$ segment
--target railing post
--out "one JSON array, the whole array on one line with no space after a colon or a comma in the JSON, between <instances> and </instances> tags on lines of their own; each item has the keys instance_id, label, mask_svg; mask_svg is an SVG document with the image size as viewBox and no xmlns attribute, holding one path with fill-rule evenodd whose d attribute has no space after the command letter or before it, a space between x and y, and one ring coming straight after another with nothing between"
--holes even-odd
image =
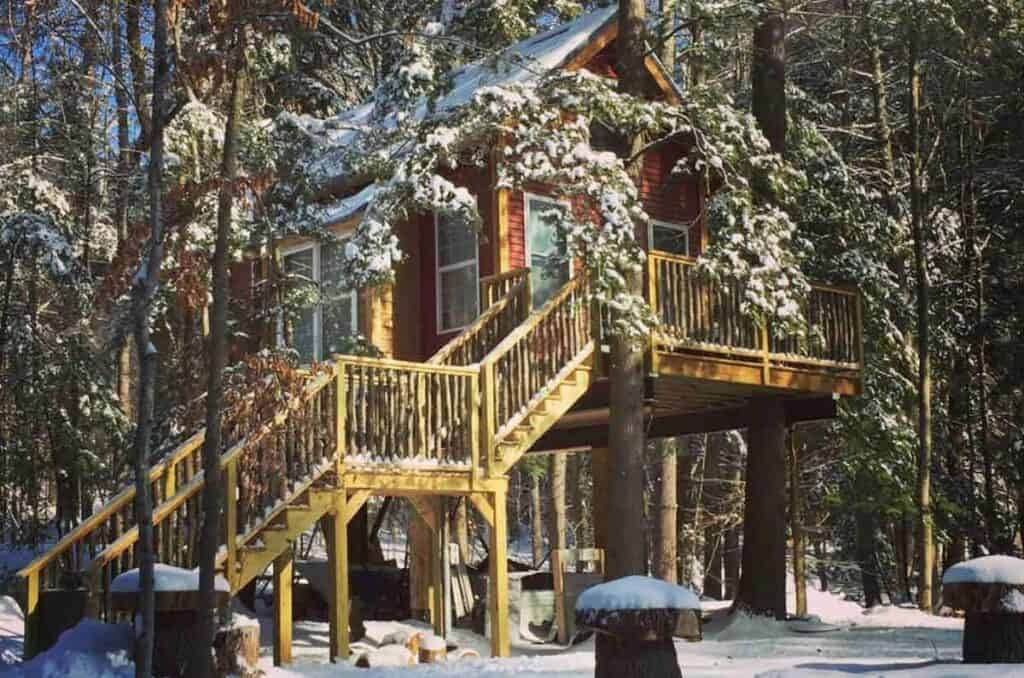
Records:
<instances>
[{"instance_id":1,"label":"railing post","mask_svg":"<svg viewBox=\"0 0 1024 678\"><path fill-rule=\"evenodd\" d=\"M499 460L496 457L497 451L493 448L493 444L495 432L494 428L496 416L496 399L494 371L494 362L485 362L481 364L480 379L480 389L481 399L479 435L480 435L479 453L486 458L488 476L492 475L492 470L494 463Z\"/></svg>"},{"instance_id":2,"label":"railing post","mask_svg":"<svg viewBox=\"0 0 1024 678\"><path fill-rule=\"evenodd\" d=\"M238 491L237 456L229 461L225 470L225 498L226 502L225 509L226 539L227 552L225 568L226 578L233 592L237 578L236 568L237 556L237 537L238 527L237 508Z\"/></svg>"},{"instance_id":3,"label":"railing post","mask_svg":"<svg viewBox=\"0 0 1024 678\"><path fill-rule=\"evenodd\" d=\"M342 465L346 446L347 410L347 402L346 381L344 377L345 363L339 360L335 363L336 374L335 378L336 386L336 404L335 427L336 440L335 461L336 481L340 487L342 471Z\"/></svg>"},{"instance_id":4,"label":"railing post","mask_svg":"<svg viewBox=\"0 0 1024 678\"><path fill-rule=\"evenodd\" d=\"M482 396L480 386L480 373L470 377L470 387L467 392L467 400L466 405L470 413L469 425L470 424L469 438L470 448L471 480L480 476L480 456L481 444L480 423Z\"/></svg>"},{"instance_id":5,"label":"railing post","mask_svg":"<svg viewBox=\"0 0 1024 678\"><path fill-rule=\"evenodd\" d=\"M35 656L39 650L39 612L38 608L40 588L40 570L33 570L26 578L26 602L24 624L24 640L23 659L28 660Z\"/></svg>"},{"instance_id":6,"label":"railing post","mask_svg":"<svg viewBox=\"0 0 1024 678\"><path fill-rule=\"evenodd\" d=\"M768 327L766 321L762 321L760 328L760 341L762 353L762 383L768 386L770 379L770 347Z\"/></svg>"},{"instance_id":7,"label":"railing post","mask_svg":"<svg viewBox=\"0 0 1024 678\"><path fill-rule=\"evenodd\" d=\"M857 352L856 361L859 368L863 370L864 364L864 341L863 326L862 303L862 295L858 290L855 296L855 311L856 315L855 322L855 348Z\"/></svg>"},{"instance_id":8,"label":"railing post","mask_svg":"<svg viewBox=\"0 0 1024 678\"><path fill-rule=\"evenodd\" d=\"M657 270L657 259L652 254L648 253L647 258L647 290L648 302L652 311L657 318L660 325L661 316L658 299ZM656 338L657 328L652 328L648 343L648 368L651 373L657 373L658 368L656 350Z\"/></svg>"}]
</instances>

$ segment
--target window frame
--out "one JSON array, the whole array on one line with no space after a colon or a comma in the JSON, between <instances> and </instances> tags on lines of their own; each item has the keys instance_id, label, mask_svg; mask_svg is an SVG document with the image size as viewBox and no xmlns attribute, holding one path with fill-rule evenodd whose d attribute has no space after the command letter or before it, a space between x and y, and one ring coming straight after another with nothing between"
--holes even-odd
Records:
<instances>
[{"instance_id":1,"label":"window frame","mask_svg":"<svg viewBox=\"0 0 1024 678\"><path fill-rule=\"evenodd\" d=\"M467 228L473 237L473 257L453 264L441 265L440 256L440 214L434 212L435 302L435 319L437 335L449 334L461 331L470 326L480 314L480 269L479 234L472 229ZM442 322L443 314L443 291L441 280L443 274L469 267L471 265L475 265L476 271L473 294L474 294L474 310L472 318L468 323L455 327L444 327Z\"/></svg>"},{"instance_id":2,"label":"window frame","mask_svg":"<svg viewBox=\"0 0 1024 678\"><path fill-rule=\"evenodd\" d=\"M560 205L571 209L571 204L568 200L562 199L558 199L543 195L524 191L523 194L523 227L525 262L527 267L532 271L532 253L531 238L529 232L529 228L531 212L530 203L532 199L550 205ZM574 269L574 262L571 257L567 257L566 266L567 264L568 280L572 280Z\"/></svg>"},{"instance_id":3,"label":"window frame","mask_svg":"<svg viewBox=\"0 0 1024 678\"><path fill-rule=\"evenodd\" d=\"M289 256L303 252L307 250L312 250L312 260L313 280L318 288L323 284L322 277L322 241L311 240L281 247L279 253L282 269L284 269L284 260ZM323 351L323 302L322 297L313 307L313 361L320 361L324 360ZM353 335L357 335L359 331L359 322L358 297L357 290L353 289L348 291L351 299L351 330ZM285 347L283 311L278 315L277 330L277 342L279 347ZM341 238L339 242L346 240L348 236Z\"/></svg>"},{"instance_id":4,"label":"window frame","mask_svg":"<svg viewBox=\"0 0 1024 678\"><path fill-rule=\"evenodd\" d=\"M648 224L648 251L657 252L662 252L676 256L685 256L689 258L691 250L689 233L690 225L676 222L672 222L651 218ZM681 255L665 250L658 250L654 248L654 230L655 226L683 233L685 240L685 254Z\"/></svg>"}]
</instances>

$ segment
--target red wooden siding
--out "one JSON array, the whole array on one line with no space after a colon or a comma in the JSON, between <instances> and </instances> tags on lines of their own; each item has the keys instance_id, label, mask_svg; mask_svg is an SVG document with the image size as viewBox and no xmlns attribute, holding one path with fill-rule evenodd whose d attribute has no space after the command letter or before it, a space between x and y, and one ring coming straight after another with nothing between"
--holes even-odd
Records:
<instances>
[{"instance_id":1,"label":"red wooden siding","mask_svg":"<svg viewBox=\"0 0 1024 678\"><path fill-rule=\"evenodd\" d=\"M664 144L645 153L642 171L641 194L644 209L652 219L679 224L692 223L689 234L690 254L695 256L699 254L701 239L701 228L698 219L701 213L700 195L696 181L679 175L671 176L671 169L686 151L682 144Z\"/></svg>"}]
</instances>

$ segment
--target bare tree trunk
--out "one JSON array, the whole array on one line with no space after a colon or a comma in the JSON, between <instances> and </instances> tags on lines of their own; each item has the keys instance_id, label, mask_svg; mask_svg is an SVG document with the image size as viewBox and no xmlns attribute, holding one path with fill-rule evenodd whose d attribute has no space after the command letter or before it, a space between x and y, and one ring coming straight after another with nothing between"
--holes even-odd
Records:
<instances>
[{"instance_id":1,"label":"bare tree trunk","mask_svg":"<svg viewBox=\"0 0 1024 678\"><path fill-rule=\"evenodd\" d=\"M791 427L789 434L789 468L790 476L789 480L790 488L790 524L793 547L793 566L795 585L795 600L796 608L795 613L799 618L807 615L806 563L805 556L805 543L803 531L801 478L798 447L795 427Z\"/></svg>"},{"instance_id":2,"label":"bare tree trunk","mask_svg":"<svg viewBox=\"0 0 1024 678\"><path fill-rule=\"evenodd\" d=\"M205 434L202 454L204 475L202 498L202 519L199 550L199 593L200 611L196 662L192 670L201 678L212 675L213 643L216 625L214 603L215 564L220 538L222 504L225 498L220 465L222 429L223 375L227 360L228 255L233 208L234 186L237 176L237 148L245 84L241 36L236 33L231 39L236 43L231 47L232 58L230 63L231 93L225 128L217 220L217 234L212 266L213 298L209 344L209 368L207 386ZM238 525L226 525L227 538L234 539Z\"/></svg>"},{"instance_id":3,"label":"bare tree trunk","mask_svg":"<svg viewBox=\"0 0 1024 678\"><path fill-rule=\"evenodd\" d=\"M933 510L931 503L931 471L932 441L931 386L929 310L929 284L924 226L924 206L920 120L921 103L920 36L916 12L909 22L908 51L909 70L908 89L908 121L910 141L910 192L911 226L914 245L915 273L917 288L918 416L919 451L918 456L918 489L920 569L919 606L921 610L930 613L932 609L933 568L934 562Z\"/></svg>"},{"instance_id":4,"label":"bare tree trunk","mask_svg":"<svg viewBox=\"0 0 1024 678\"><path fill-rule=\"evenodd\" d=\"M703 556L703 592L706 596L721 600L723 595L722 554L723 547L721 527L714 524L721 520L723 484L722 479L723 472L722 455L724 441L719 434L707 435L706 457L702 482L705 510L707 518L703 536L704 541Z\"/></svg>"},{"instance_id":5,"label":"bare tree trunk","mask_svg":"<svg viewBox=\"0 0 1024 678\"><path fill-rule=\"evenodd\" d=\"M784 620L786 613L786 529L785 518L787 498L786 487L786 454L784 413L780 399L767 397L753 400L748 407L749 415L746 495L744 509L744 535L741 576L734 607L756 615L772 616Z\"/></svg>"},{"instance_id":6,"label":"bare tree trunk","mask_svg":"<svg viewBox=\"0 0 1024 678\"><path fill-rule=\"evenodd\" d=\"M676 493L677 453L675 439L664 438L657 441L657 452L659 456L660 476L658 485L659 491L658 532L655 542L654 575L659 578L673 583L677 582L677 541L678 537L677 522L677 498Z\"/></svg>"},{"instance_id":7,"label":"bare tree trunk","mask_svg":"<svg viewBox=\"0 0 1024 678\"><path fill-rule=\"evenodd\" d=\"M606 553L606 578L611 579L633 574L645 574L643 499L644 484L643 455L645 444L643 409L644 386L642 349L630 339L615 334L611 339L611 350L609 358L610 400L611 415L609 423L610 485L615 489L607 495L608 542ZM618 14L617 62L620 88L628 94L643 96L646 8L644 0L620 0ZM642 277L639 271L624 272L627 293L642 296ZM629 143L630 155L638 157L644 141L637 134ZM628 169L635 177L639 177L640 161L636 159Z\"/></svg>"},{"instance_id":8,"label":"bare tree trunk","mask_svg":"<svg viewBox=\"0 0 1024 678\"><path fill-rule=\"evenodd\" d=\"M676 41L677 35L674 33L665 38L660 46L659 53L659 57L669 74L674 75L676 63ZM660 12L662 24L661 33L664 34L673 32L679 0L660 0Z\"/></svg>"},{"instance_id":9,"label":"bare tree trunk","mask_svg":"<svg viewBox=\"0 0 1024 678\"><path fill-rule=\"evenodd\" d=\"M543 547L543 534L542 507L541 478L539 474L531 474L531 535L533 566L538 568L544 556Z\"/></svg>"},{"instance_id":10,"label":"bare tree trunk","mask_svg":"<svg viewBox=\"0 0 1024 678\"><path fill-rule=\"evenodd\" d=\"M152 518L153 509L149 478L149 457L152 432L157 351L151 342L149 314L160 282L160 272L163 256L162 176L163 164L163 121L165 88L168 82L167 45L167 0L153 0L154 22L153 39L154 61L152 93L152 118L148 183L149 202L150 238L147 253L132 288L132 320L139 370L137 421L134 444L134 466L136 490L135 516L139 531L138 544L140 579L138 620L136 627L136 678L152 677L153 660L155 608L154 587L154 565L155 561Z\"/></svg>"},{"instance_id":11,"label":"bare tree trunk","mask_svg":"<svg viewBox=\"0 0 1024 678\"><path fill-rule=\"evenodd\" d=\"M780 154L785 153L786 117L785 72L785 24L782 14L768 3L762 3L770 6L765 7L759 24L754 32L753 57L751 72L752 96L752 111L773 151Z\"/></svg>"},{"instance_id":12,"label":"bare tree trunk","mask_svg":"<svg viewBox=\"0 0 1024 678\"><path fill-rule=\"evenodd\" d=\"M118 171L115 193L115 226L120 246L128 236L128 209L131 165L129 128L127 79L124 67L123 42L120 25L121 7L121 0L117 0L112 10L111 35L111 44L113 67L115 78L115 101L117 109ZM127 342L120 348L117 369L117 391L123 412L128 419L132 416L131 397L131 352Z\"/></svg>"}]
</instances>

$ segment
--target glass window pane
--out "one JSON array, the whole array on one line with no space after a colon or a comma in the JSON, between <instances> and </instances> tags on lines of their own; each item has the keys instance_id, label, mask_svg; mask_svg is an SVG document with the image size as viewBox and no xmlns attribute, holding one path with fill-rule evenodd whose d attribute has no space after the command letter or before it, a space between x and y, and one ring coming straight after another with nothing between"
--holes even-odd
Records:
<instances>
[{"instance_id":1,"label":"glass window pane","mask_svg":"<svg viewBox=\"0 0 1024 678\"><path fill-rule=\"evenodd\" d=\"M341 352L343 338L357 334L355 310L355 295L346 286L342 278L341 267L344 249L344 243L327 243L321 246L321 292L322 314L322 336L323 358L327 360L332 354Z\"/></svg>"},{"instance_id":2,"label":"glass window pane","mask_svg":"<svg viewBox=\"0 0 1024 678\"><path fill-rule=\"evenodd\" d=\"M304 300L312 298L313 287L315 283L313 272L313 248L289 254L284 257L284 271L288 276L291 290L297 293L290 298ZM309 304L292 315L289 319L291 326L291 345L298 353L303 360L309 361L315 359L314 317L316 304Z\"/></svg>"},{"instance_id":3,"label":"glass window pane","mask_svg":"<svg viewBox=\"0 0 1024 678\"><path fill-rule=\"evenodd\" d=\"M651 249L682 255L688 255L687 229L678 229L654 223L652 226L652 236Z\"/></svg>"},{"instance_id":4,"label":"glass window pane","mask_svg":"<svg viewBox=\"0 0 1024 678\"><path fill-rule=\"evenodd\" d=\"M475 232L459 220L439 215L437 219L437 233L438 267L445 267L476 258L477 245Z\"/></svg>"},{"instance_id":5,"label":"glass window pane","mask_svg":"<svg viewBox=\"0 0 1024 678\"><path fill-rule=\"evenodd\" d=\"M534 308L538 308L555 294L569 278L569 265L566 259L567 246L563 235L547 216L551 211L552 205L549 200L529 199L527 229L529 240L532 296Z\"/></svg>"},{"instance_id":6,"label":"glass window pane","mask_svg":"<svg viewBox=\"0 0 1024 678\"><path fill-rule=\"evenodd\" d=\"M477 264L475 263L440 273L440 291L441 295L440 318L440 327L442 331L466 326L474 320L477 314Z\"/></svg>"}]
</instances>

